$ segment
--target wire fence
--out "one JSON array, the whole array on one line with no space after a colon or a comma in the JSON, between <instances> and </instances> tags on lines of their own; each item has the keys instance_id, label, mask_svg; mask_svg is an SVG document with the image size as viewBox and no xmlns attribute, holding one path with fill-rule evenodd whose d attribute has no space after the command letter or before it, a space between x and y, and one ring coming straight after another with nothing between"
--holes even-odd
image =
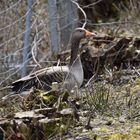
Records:
<instances>
[{"instance_id":1,"label":"wire fence","mask_svg":"<svg viewBox=\"0 0 140 140\"><path fill-rule=\"evenodd\" d=\"M60 12L62 9L65 10L65 8L59 6L60 9L58 9L57 5L62 4L65 0L56 1L56 3L49 3L52 1L47 2L43 1L34 0L31 9L27 9L28 4L27 1L17 0L7 2L3 1L0 4L1 9L0 14L0 30L1 34L0 35L0 63L1 67L0 68L0 87L6 86L16 79L21 77L21 72L27 62L28 72L32 70L33 72L38 67L44 67L45 64L51 62L50 60L53 49L57 49L58 53L58 48L63 46L60 46L60 40L68 39L64 42L68 42L70 34L66 36L65 35L65 39L60 39L61 33L62 29L66 33L65 29L66 29L73 25L78 19L72 19L73 12L69 13ZM26 23L26 18L32 8L32 13L30 29L29 44L29 50L25 51L25 34L29 31L25 29ZM64 21L67 16L69 16L71 23L68 21L66 22ZM26 53L27 59L23 60L23 52ZM53 47L53 43L57 37L58 41ZM58 29L58 22L62 22ZM49 11L50 10L58 12L56 13ZM52 23L56 20L56 25ZM54 32L54 30L58 30ZM52 48L49 47L52 46ZM71 13L71 18L70 16ZM62 21L63 18L63 23Z\"/></svg>"},{"instance_id":2,"label":"wire fence","mask_svg":"<svg viewBox=\"0 0 140 140\"><path fill-rule=\"evenodd\" d=\"M27 67L29 68L27 73L35 70L38 68L43 68L46 64L51 63L50 60L52 51L56 51L59 52L63 50L67 49L68 44L70 37L71 32L73 28L82 24L83 22L84 18L80 15L80 21L79 16L78 9L73 5L71 1L67 1L67 3L63 0L54 0L55 4L50 2L54 1L49 1L45 1L33 0L31 23L30 27L29 48L30 48L27 53L28 58L23 64L23 60L24 40L24 36L27 31L25 28L26 18L29 12L27 9L27 1L19 0L10 0L7 2L3 0L0 3L0 33L1 31L0 38L0 88L9 84L16 79L21 77L21 71L25 63L27 63ZM121 21L117 22L104 23L100 23L96 24L92 22L90 16L88 16L88 26L93 28L98 27L105 26L104 27L115 25L117 29L121 25L122 25ZM100 4L101 0L96 1L86 5L81 5L84 10L88 12L92 8L96 5ZM135 25L139 27L138 21L130 21L136 24ZM128 21L128 20L124 22L125 25ZM51 10L53 11L51 14Z\"/></svg>"},{"instance_id":3,"label":"wire fence","mask_svg":"<svg viewBox=\"0 0 140 140\"><path fill-rule=\"evenodd\" d=\"M1 64L0 71L0 85L1 87L8 84L16 78L21 76L21 71L23 68L24 64L22 58L23 58L22 53L24 49L24 35L27 31L25 28L26 15L27 16L29 12L29 10L27 10L27 5L26 1L16 0L15 1L11 1L7 3L3 1L1 2L0 21L0 33L1 31L0 38L0 66ZM40 11L42 6L37 0L33 3L32 7L34 12L33 12L31 24L30 28L31 32L30 37L30 49L33 45L33 41L35 36L36 36L36 45L39 46L39 45L42 47L35 48L40 50L40 55L38 56L41 56L43 52L42 49L46 47L46 49L49 43L48 32L45 32L44 29L48 31L47 22L48 22L46 17L42 22L39 18L40 14L42 14L41 16L46 16L47 18L47 14L43 15L43 14L44 13L39 13L39 9ZM29 67L33 67L34 63L31 55L31 50L29 50L27 55L29 60L25 60L30 63L28 63ZM46 7L44 7L43 10L46 10ZM37 41L41 39L41 41Z\"/></svg>"}]
</instances>

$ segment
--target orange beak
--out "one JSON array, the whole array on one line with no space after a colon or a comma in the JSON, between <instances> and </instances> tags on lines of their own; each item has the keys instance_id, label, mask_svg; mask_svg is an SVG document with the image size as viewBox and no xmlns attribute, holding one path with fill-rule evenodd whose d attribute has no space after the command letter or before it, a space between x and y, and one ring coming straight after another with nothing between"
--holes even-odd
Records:
<instances>
[{"instance_id":1,"label":"orange beak","mask_svg":"<svg viewBox=\"0 0 140 140\"><path fill-rule=\"evenodd\" d=\"M96 36L96 33L91 32L86 30L86 37L95 36Z\"/></svg>"}]
</instances>

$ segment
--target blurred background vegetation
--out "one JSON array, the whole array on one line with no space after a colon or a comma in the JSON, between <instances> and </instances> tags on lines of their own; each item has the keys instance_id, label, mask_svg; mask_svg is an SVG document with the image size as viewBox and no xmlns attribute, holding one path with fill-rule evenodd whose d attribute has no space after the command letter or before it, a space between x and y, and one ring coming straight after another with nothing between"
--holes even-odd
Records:
<instances>
[{"instance_id":1,"label":"blurred background vegetation","mask_svg":"<svg viewBox=\"0 0 140 140\"><path fill-rule=\"evenodd\" d=\"M25 28L25 23L27 12L27 1L17 0L8 0L10 1L0 0L0 7L1 10L0 15L0 32L1 30L0 39L0 66L1 64L0 73L0 82L1 80L0 87L14 80L16 76L20 77L21 73L20 72L22 68L22 54L24 42L23 43L24 38ZM83 8L87 15L87 21L88 19L87 28L99 31L99 32L113 35L119 33L120 36L122 33L127 34L139 35L140 30L139 29L139 23L140 15L139 17L140 7L140 2L136 0L79 0L79 5ZM43 68L46 64L46 63L50 57L51 52L50 51L50 31L48 17L48 0L42 0L40 1L36 0L32 6L33 10L32 14L31 23L30 46L33 46L33 42L37 42L37 46L34 50L36 59ZM29 62L29 66L29 70L36 69L36 63L33 62L31 51L28 54L30 59ZM80 27L83 22L84 22L84 18L82 13L78 9L79 17L78 23ZM57 5L60 3L65 3L68 1L60 2L64 0L58 0ZM57 17L60 19L62 17Z\"/></svg>"},{"instance_id":2,"label":"blurred background vegetation","mask_svg":"<svg viewBox=\"0 0 140 140\"><path fill-rule=\"evenodd\" d=\"M80 103L80 109L77 111L81 122L76 122L79 126L76 128L71 127L70 134L82 134L88 132L83 130L83 126L88 125L87 120L92 118L94 119L91 123L95 132L84 134L96 139L98 135L102 134L103 139L106 138L113 140L128 139L133 137L136 132L139 140L139 135L140 127L138 123L140 114L139 112L140 108L140 82L139 78L140 74L139 69L139 64L135 67L131 67L128 60L124 71L113 69L106 67L105 74L95 77L87 87L81 90L81 89L75 92L82 93L82 98L78 100L78 107ZM100 34L110 35L113 39L111 41L117 42L124 50L123 54L127 48L133 48L131 45L135 47L139 52L140 41L139 37L140 33L140 0L78 0L79 5L81 6L86 13L87 17L87 23L86 28L97 31ZM27 8L28 4L26 0L0 0L0 89L8 85L15 80L21 77L21 71L23 67L23 53L26 18L28 13ZM45 67L55 65L57 62L57 57L52 57L51 46L51 36L50 38L51 31L49 22L48 3L49 0L34 0L32 7L32 12L29 44L30 48L28 51L28 73L32 72ZM28 98L19 102L15 99L16 103L10 102L11 107L6 108L8 113L7 114L19 111L21 108L21 104L25 104L21 111L30 109L27 107L38 108L44 106L44 101L48 106L46 98L51 101L52 98L43 95L42 91L37 91L37 97ZM64 25L59 23L57 35L60 36L59 41L59 53L70 48L63 46L63 37L65 38L69 36L72 30L71 25L68 24ZM57 19L58 23L62 20L67 23L71 21L65 21L65 17L69 15L67 8L69 0L56 0L56 5L58 6ZM55 138L59 135L61 137L62 133L70 127L67 124L67 119L71 122L71 114L66 120L64 116L64 124L61 122L52 124L51 135L55 128L60 132ZM71 19L73 23L81 27L85 20L80 10L78 10L78 19ZM38 123L34 124L34 121L32 124L28 125L26 129L31 125L31 129L35 132L34 128L38 128L41 132L41 135L46 135L42 131L44 132ZM60 106L64 109L71 106L64 100ZM52 107L56 104L59 99L58 94L51 106ZM123 129L123 132L128 132L130 129L130 134L122 134L122 128L126 123L127 127ZM96 46L90 40L88 46ZM5 105L0 111L5 113ZM7 131L11 132L15 128L19 131L19 129L14 126L14 128ZM0 97L4 92L5 91L0 91ZM54 91L49 95L54 96ZM77 100L73 101L77 106ZM96 42L97 46L102 43ZM55 116L53 113L50 118ZM48 125L46 128L48 134ZM32 136L32 130L29 136ZM117 52L121 52L119 48ZM107 45L104 42L103 46ZM68 37L66 42L70 39ZM38 64L34 61L38 61ZM93 68L91 73L93 74ZM116 130L116 133L112 132ZM108 137L105 137L107 133ZM109 61L108 59L106 66ZM52 112L57 114L55 111ZM24 129L20 132L24 131Z\"/></svg>"}]
</instances>

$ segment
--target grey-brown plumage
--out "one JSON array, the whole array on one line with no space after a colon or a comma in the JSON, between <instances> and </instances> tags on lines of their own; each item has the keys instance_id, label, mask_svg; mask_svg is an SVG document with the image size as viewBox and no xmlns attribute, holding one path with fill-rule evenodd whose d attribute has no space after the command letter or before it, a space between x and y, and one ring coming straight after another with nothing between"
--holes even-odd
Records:
<instances>
[{"instance_id":1,"label":"grey-brown plumage","mask_svg":"<svg viewBox=\"0 0 140 140\"><path fill-rule=\"evenodd\" d=\"M79 47L80 40L88 36L94 36L95 34L88 31L82 28L76 28L73 33L71 39L70 43L71 51L71 57L70 62L68 66L56 66L45 68L35 72L12 83L12 89L15 93L19 93L24 91L28 91L30 88L34 87L38 89L42 89L47 91L51 89L51 86L53 82L55 82L62 83L62 84L66 89L71 90L76 84L79 88L82 84L84 76L83 74L83 70L80 58L78 55Z\"/></svg>"}]
</instances>

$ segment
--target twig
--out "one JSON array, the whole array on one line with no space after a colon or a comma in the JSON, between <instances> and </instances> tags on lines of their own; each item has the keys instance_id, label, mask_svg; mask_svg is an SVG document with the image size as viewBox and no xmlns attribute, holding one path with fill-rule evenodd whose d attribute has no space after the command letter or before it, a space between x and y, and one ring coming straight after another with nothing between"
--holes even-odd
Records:
<instances>
[{"instance_id":1,"label":"twig","mask_svg":"<svg viewBox=\"0 0 140 140\"><path fill-rule=\"evenodd\" d=\"M134 67L133 68L138 75L139 76L140 76L140 72Z\"/></svg>"},{"instance_id":2,"label":"twig","mask_svg":"<svg viewBox=\"0 0 140 140\"><path fill-rule=\"evenodd\" d=\"M108 26L112 25L125 24L131 24L135 25L140 26L140 23L132 21L116 21L112 22L100 23L87 23L91 26ZM79 23L81 23L80 20Z\"/></svg>"},{"instance_id":3,"label":"twig","mask_svg":"<svg viewBox=\"0 0 140 140\"><path fill-rule=\"evenodd\" d=\"M93 6L101 2L102 1L104 0L99 0L95 2L85 6L82 7L85 8L90 8L88 7Z\"/></svg>"},{"instance_id":4,"label":"twig","mask_svg":"<svg viewBox=\"0 0 140 140\"><path fill-rule=\"evenodd\" d=\"M36 36L33 43L34 44L31 51L32 55L32 57L35 63L41 68L43 67L37 62L37 61L35 57L34 51L37 45L37 43L39 43L42 39L43 38L39 39L36 43Z\"/></svg>"},{"instance_id":5,"label":"twig","mask_svg":"<svg viewBox=\"0 0 140 140\"><path fill-rule=\"evenodd\" d=\"M92 80L96 75L95 73L88 81L85 85L86 88Z\"/></svg>"},{"instance_id":6,"label":"twig","mask_svg":"<svg viewBox=\"0 0 140 140\"><path fill-rule=\"evenodd\" d=\"M111 77L113 77L113 74L111 70L108 70L106 66L104 66L105 70L109 75Z\"/></svg>"},{"instance_id":7,"label":"twig","mask_svg":"<svg viewBox=\"0 0 140 140\"><path fill-rule=\"evenodd\" d=\"M83 24L82 28L86 28L85 27L87 23L87 16L83 9L82 9L76 1L72 0L71 1L75 4L76 4L79 9L80 9L84 16L85 20L84 24Z\"/></svg>"}]
</instances>

